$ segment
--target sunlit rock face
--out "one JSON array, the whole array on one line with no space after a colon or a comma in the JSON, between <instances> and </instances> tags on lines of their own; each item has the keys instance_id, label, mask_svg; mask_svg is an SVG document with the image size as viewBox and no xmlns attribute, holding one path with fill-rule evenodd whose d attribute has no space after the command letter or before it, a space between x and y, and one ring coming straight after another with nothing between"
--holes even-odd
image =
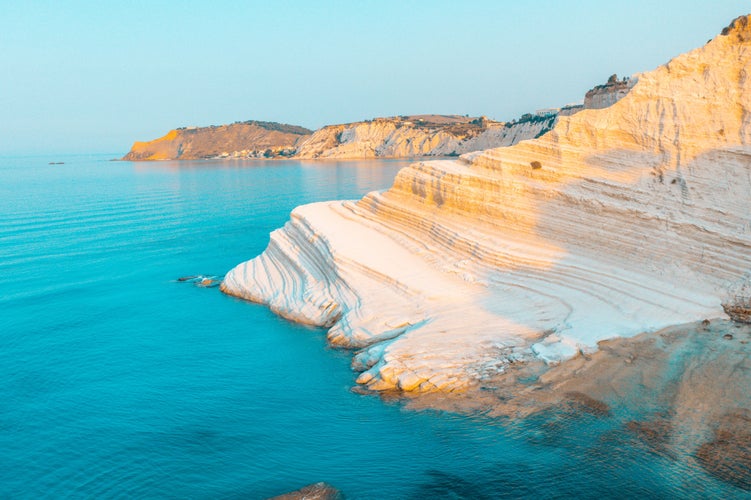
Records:
<instances>
[{"instance_id":1,"label":"sunlit rock face","mask_svg":"<svg viewBox=\"0 0 751 500\"><path fill-rule=\"evenodd\" d=\"M635 75L633 88L612 106L559 117L554 129L542 137L514 145L465 155L454 161L418 162L400 172L390 190L368 194L363 200L320 203L297 208L286 226L274 232L264 254L231 270L221 285L225 292L269 305L277 313L295 321L328 327L332 344L359 349L352 361L360 383L374 390L457 391L494 376L509 364L539 357L553 363L597 348L597 341L631 335L697 319L724 316L721 305L727 286L751 270L751 86L746 70L751 66L751 29L745 16L705 46L678 57L651 72Z\"/></svg>"},{"instance_id":2,"label":"sunlit rock face","mask_svg":"<svg viewBox=\"0 0 751 500\"><path fill-rule=\"evenodd\" d=\"M543 115L528 115L523 119L509 123L497 122L482 117L472 118L453 115L424 115L374 119L370 121L323 127L299 144L295 157L309 159L378 158L390 158L432 156L455 156L492 147L508 146L527 139L538 137L551 129L555 122L558 110L551 110Z\"/></svg>"},{"instance_id":3,"label":"sunlit rock face","mask_svg":"<svg viewBox=\"0 0 751 500\"><path fill-rule=\"evenodd\" d=\"M320 159L393 158L432 156L457 156L464 153L495 147L512 145L520 141L537 137L550 130L555 123L559 110L548 110L540 114L526 114L521 119L506 123L490 120L485 117L475 118L457 115L423 115L377 118L369 121L327 126L313 132L302 127L272 122L250 121L218 126L179 128L171 131L164 136L155 140L135 143L123 160L136 161L179 159L234 158L281 158Z\"/></svg>"},{"instance_id":4,"label":"sunlit rock face","mask_svg":"<svg viewBox=\"0 0 751 500\"><path fill-rule=\"evenodd\" d=\"M141 142L137 140L123 160L134 161L180 159L196 159L220 157L257 158L290 155L294 152L295 146L300 140L309 136L313 132L302 127L272 122L248 121L227 125L204 127L189 127L172 130L162 137L151 141Z\"/></svg>"}]
</instances>

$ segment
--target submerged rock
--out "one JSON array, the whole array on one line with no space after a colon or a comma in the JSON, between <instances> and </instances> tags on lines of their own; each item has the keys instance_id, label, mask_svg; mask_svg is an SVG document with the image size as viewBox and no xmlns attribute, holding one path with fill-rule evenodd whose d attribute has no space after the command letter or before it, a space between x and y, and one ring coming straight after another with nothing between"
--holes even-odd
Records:
<instances>
[{"instance_id":1,"label":"submerged rock","mask_svg":"<svg viewBox=\"0 0 751 500\"><path fill-rule=\"evenodd\" d=\"M198 287L205 288L210 288L219 287L222 281L222 277L213 275L192 275L188 276L179 277L176 281L186 283L190 283Z\"/></svg>"},{"instance_id":2,"label":"submerged rock","mask_svg":"<svg viewBox=\"0 0 751 500\"><path fill-rule=\"evenodd\" d=\"M743 489L751 491L751 412L746 408L724 414L715 432L713 440L701 445L696 452L696 457L700 464L711 474L720 479Z\"/></svg>"},{"instance_id":3,"label":"submerged rock","mask_svg":"<svg viewBox=\"0 0 751 500\"><path fill-rule=\"evenodd\" d=\"M269 500L343 500L344 498L343 494L338 490L332 486L324 482L320 482L318 483L312 484L295 491L270 498Z\"/></svg>"},{"instance_id":4,"label":"submerged rock","mask_svg":"<svg viewBox=\"0 0 751 500\"><path fill-rule=\"evenodd\" d=\"M673 429L672 416L667 414L661 414L646 420L639 421L633 420L626 423L626 429L632 433L642 442L658 453L666 453L672 437Z\"/></svg>"},{"instance_id":5,"label":"submerged rock","mask_svg":"<svg viewBox=\"0 0 751 500\"><path fill-rule=\"evenodd\" d=\"M603 417L611 414L610 406L604 402L596 399L580 391L569 391L564 394L566 403L574 409L597 416Z\"/></svg>"}]
</instances>

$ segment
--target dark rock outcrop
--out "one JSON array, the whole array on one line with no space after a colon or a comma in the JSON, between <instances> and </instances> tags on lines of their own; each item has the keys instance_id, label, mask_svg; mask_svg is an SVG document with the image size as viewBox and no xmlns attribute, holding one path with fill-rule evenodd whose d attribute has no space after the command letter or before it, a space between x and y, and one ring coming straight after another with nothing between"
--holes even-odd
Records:
<instances>
[{"instance_id":1,"label":"dark rock outcrop","mask_svg":"<svg viewBox=\"0 0 751 500\"><path fill-rule=\"evenodd\" d=\"M751 491L751 412L745 408L737 411L728 413L721 418L713 440L700 446L696 452L696 458L705 470L716 477L740 488Z\"/></svg>"}]
</instances>

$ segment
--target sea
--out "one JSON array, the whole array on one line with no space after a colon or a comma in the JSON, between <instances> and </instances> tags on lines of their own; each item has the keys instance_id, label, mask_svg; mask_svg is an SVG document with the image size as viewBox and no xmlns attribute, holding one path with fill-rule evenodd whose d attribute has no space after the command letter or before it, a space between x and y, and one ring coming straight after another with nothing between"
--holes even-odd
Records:
<instances>
[{"instance_id":1,"label":"sea","mask_svg":"<svg viewBox=\"0 0 751 500\"><path fill-rule=\"evenodd\" d=\"M610 420L587 414L553 421L537 418L522 422L433 410L412 410L399 401L353 392L355 376L349 366L352 353L327 347L324 330L297 325L276 317L265 307L226 296L217 289L178 279L190 276L217 276L264 251L272 231L284 225L295 205L333 199L355 199L370 191L388 188L407 160L356 161L220 160L135 163L111 160L113 155L19 156L0 159L0 498L141 498L262 499L325 480L350 499L509 498L748 498L749 493L628 439L616 439Z\"/></svg>"}]
</instances>

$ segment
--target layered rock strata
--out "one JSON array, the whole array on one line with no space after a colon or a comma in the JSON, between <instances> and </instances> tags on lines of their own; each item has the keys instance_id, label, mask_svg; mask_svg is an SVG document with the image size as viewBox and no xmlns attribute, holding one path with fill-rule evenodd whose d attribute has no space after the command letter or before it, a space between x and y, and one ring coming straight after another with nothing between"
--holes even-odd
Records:
<instances>
[{"instance_id":1,"label":"layered rock strata","mask_svg":"<svg viewBox=\"0 0 751 500\"><path fill-rule=\"evenodd\" d=\"M399 173L391 190L369 194L361 200L320 203L296 208L285 227L274 232L264 254L229 271L222 285L224 292L269 305L276 313L295 321L327 327L330 343L359 350L352 361L360 383L373 390L454 391L491 378L512 363L533 359L555 362L595 350L600 340L629 336L696 319L723 316L721 304L727 286L751 268L751 87L746 68L751 67L751 29L745 16L705 46L678 57L651 72L636 75L630 92L610 107L559 117L553 130L542 137L505 147L465 155L454 161L417 162Z\"/></svg>"},{"instance_id":2,"label":"layered rock strata","mask_svg":"<svg viewBox=\"0 0 751 500\"><path fill-rule=\"evenodd\" d=\"M464 153L495 147L512 145L522 140L534 138L550 130L556 121L557 109L542 115L527 115L516 123L495 122L484 117L468 118L457 116L426 115L376 119L369 121L323 127L301 143L295 155L299 158L341 159L346 158L382 158L436 156L457 156Z\"/></svg>"}]
</instances>

